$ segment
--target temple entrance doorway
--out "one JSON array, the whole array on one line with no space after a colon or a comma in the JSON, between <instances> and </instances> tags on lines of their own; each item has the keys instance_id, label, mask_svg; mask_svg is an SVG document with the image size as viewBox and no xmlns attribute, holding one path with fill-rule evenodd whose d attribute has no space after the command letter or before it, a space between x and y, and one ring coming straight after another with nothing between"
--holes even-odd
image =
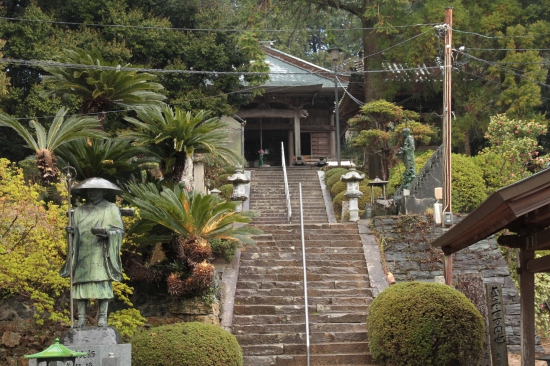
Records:
<instances>
[{"instance_id":1,"label":"temple entrance doorway","mask_svg":"<svg viewBox=\"0 0 550 366\"><path fill-rule=\"evenodd\" d=\"M286 156L289 154L288 145L288 131L284 130L247 130L245 127L244 136L244 154L249 167L258 167L259 152L260 148L264 150L264 164L272 166L282 166L281 153L281 142L283 142ZM260 136L262 136L261 143L260 142Z\"/></svg>"}]
</instances>

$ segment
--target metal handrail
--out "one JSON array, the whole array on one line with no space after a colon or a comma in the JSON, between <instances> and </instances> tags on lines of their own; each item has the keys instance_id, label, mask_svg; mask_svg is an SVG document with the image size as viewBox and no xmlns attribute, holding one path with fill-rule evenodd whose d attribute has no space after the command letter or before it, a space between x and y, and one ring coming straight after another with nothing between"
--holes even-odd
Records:
<instances>
[{"instance_id":1,"label":"metal handrail","mask_svg":"<svg viewBox=\"0 0 550 366\"><path fill-rule=\"evenodd\" d=\"M302 186L299 182L299 199L300 207L299 205L300 213L300 222L301 234L302 254L303 276L304 299L305 307L305 317L306 339L307 365L310 366L310 342L309 329L308 306L307 283L306 263L305 250L305 242L304 227L303 216L302 193Z\"/></svg>"},{"instance_id":2,"label":"metal handrail","mask_svg":"<svg viewBox=\"0 0 550 366\"><path fill-rule=\"evenodd\" d=\"M284 149L284 145L282 141L281 143L281 149L282 163L284 179L285 192L287 208L288 221L291 222L292 217L291 206L290 193L288 183L288 179L287 175L285 158Z\"/></svg>"}]
</instances>

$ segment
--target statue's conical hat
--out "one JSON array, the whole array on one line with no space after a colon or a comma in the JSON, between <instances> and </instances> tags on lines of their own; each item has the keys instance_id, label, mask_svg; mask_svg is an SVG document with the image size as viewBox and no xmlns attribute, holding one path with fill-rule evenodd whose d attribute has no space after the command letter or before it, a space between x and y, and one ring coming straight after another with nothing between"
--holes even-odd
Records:
<instances>
[{"instance_id":1,"label":"statue's conical hat","mask_svg":"<svg viewBox=\"0 0 550 366\"><path fill-rule=\"evenodd\" d=\"M119 187L112 183L102 178L93 177L85 180L81 182L72 188L70 191L80 195L84 194L83 190L84 191L88 189L103 189L108 191L113 194L119 194L123 192Z\"/></svg>"}]
</instances>

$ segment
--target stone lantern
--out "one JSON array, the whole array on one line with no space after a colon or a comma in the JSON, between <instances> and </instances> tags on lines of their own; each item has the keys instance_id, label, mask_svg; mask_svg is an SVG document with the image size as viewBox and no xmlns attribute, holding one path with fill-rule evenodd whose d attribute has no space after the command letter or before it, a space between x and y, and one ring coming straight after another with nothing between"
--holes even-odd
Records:
<instances>
[{"instance_id":1,"label":"stone lantern","mask_svg":"<svg viewBox=\"0 0 550 366\"><path fill-rule=\"evenodd\" d=\"M350 221L355 221L359 220L359 216L358 199L363 195L359 188L359 183L365 178L365 174L359 174L353 166L348 172L340 177L340 181L346 182L347 186L347 190L344 195L349 199L349 203Z\"/></svg>"},{"instance_id":2,"label":"stone lantern","mask_svg":"<svg viewBox=\"0 0 550 366\"><path fill-rule=\"evenodd\" d=\"M244 168L237 164L235 173L227 180L233 184L233 193L230 198L233 202L234 201L238 202L236 209L237 213L242 211L242 203L248 199L245 189L246 184L250 182L244 173Z\"/></svg>"},{"instance_id":3,"label":"stone lantern","mask_svg":"<svg viewBox=\"0 0 550 366\"><path fill-rule=\"evenodd\" d=\"M88 352L78 352L70 350L63 345L59 343L59 338L55 338L55 343L43 351L32 355L25 355L24 358L30 360L28 365L43 366L75 366L77 357L86 357Z\"/></svg>"}]
</instances>

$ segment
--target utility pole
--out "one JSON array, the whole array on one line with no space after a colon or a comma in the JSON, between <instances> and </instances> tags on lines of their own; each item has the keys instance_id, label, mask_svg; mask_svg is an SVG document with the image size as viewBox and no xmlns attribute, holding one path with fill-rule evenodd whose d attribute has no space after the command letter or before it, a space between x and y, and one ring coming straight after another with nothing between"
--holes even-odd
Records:
<instances>
[{"instance_id":1,"label":"utility pole","mask_svg":"<svg viewBox=\"0 0 550 366\"><path fill-rule=\"evenodd\" d=\"M443 226L449 226L452 222L451 182L451 125L452 109L451 105L452 99L451 94L452 81L451 77L452 71L452 12L453 8L449 6L446 9L445 24L446 28L445 37L444 74L443 131L443 155L444 161L443 184ZM444 257L445 284L452 285L452 278L453 266L452 255Z\"/></svg>"}]
</instances>

